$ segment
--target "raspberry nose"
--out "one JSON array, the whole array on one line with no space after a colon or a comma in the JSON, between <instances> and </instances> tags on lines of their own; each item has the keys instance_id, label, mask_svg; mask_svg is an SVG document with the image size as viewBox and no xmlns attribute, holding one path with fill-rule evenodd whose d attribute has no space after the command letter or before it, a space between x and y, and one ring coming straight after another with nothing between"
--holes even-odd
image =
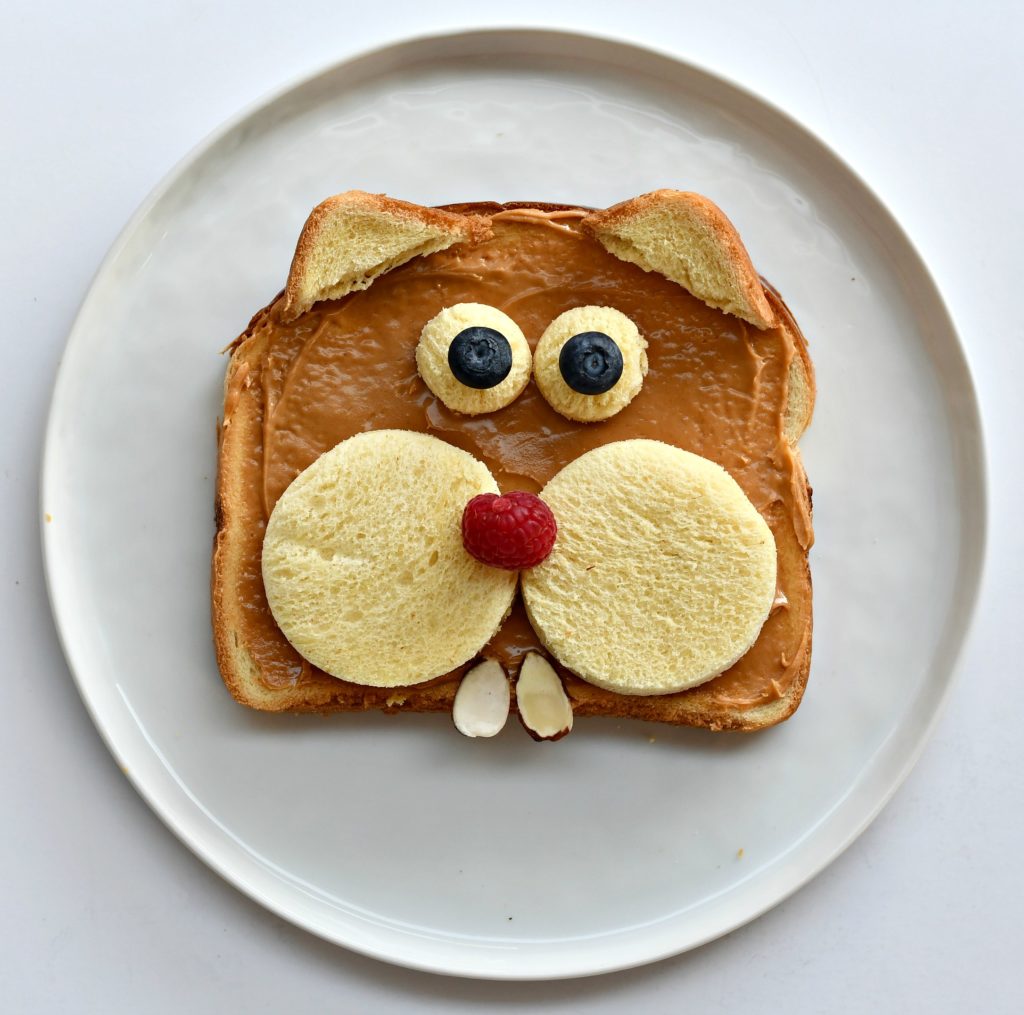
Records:
<instances>
[{"instance_id":1,"label":"raspberry nose","mask_svg":"<svg viewBox=\"0 0 1024 1015\"><path fill-rule=\"evenodd\" d=\"M519 490L501 495L489 493L475 496L467 504L462 517L462 534L464 547L471 556L489 566L510 570L519 570L535 567L546 559L554 545L557 533L557 524L551 509L536 495Z\"/></svg>"}]
</instances>

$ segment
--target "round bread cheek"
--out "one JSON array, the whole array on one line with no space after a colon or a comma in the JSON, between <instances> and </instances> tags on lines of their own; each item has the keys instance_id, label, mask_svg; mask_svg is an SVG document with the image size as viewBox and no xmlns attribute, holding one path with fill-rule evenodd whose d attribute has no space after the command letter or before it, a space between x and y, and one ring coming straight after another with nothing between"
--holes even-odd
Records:
<instances>
[{"instance_id":1,"label":"round bread cheek","mask_svg":"<svg viewBox=\"0 0 1024 1015\"><path fill-rule=\"evenodd\" d=\"M664 443L633 438L600 446L569 463L546 486L541 495L557 518L558 536L550 556L521 575L524 605L536 633L554 658L584 681L626 695L670 694L700 685L732 666L755 644L776 595L777 551L772 531L735 480L716 463Z\"/></svg>"},{"instance_id":2,"label":"round bread cheek","mask_svg":"<svg viewBox=\"0 0 1024 1015\"><path fill-rule=\"evenodd\" d=\"M448 673L475 657L492 637L511 608L517 585L517 572L492 568L473 559L463 547L460 521L466 502L481 493L498 493L497 483L485 465L466 452L429 435L409 431L379 430L355 435L324 454L299 475L279 499L268 521L260 563L268 605L281 632L302 656L327 674L359 685L385 687L413 685Z\"/></svg>"},{"instance_id":3,"label":"round bread cheek","mask_svg":"<svg viewBox=\"0 0 1024 1015\"><path fill-rule=\"evenodd\" d=\"M519 396L528 384L532 370L532 357L530 348L519 326L506 314L491 305L462 302L443 309L424 326L415 352L418 372L430 391L452 411L472 415L494 412L507 406ZM449 361L449 351L457 336L471 328L491 329L507 339L512 355L511 369L500 382L490 387L475 388L462 383L453 373Z\"/></svg>"},{"instance_id":4,"label":"round bread cheek","mask_svg":"<svg viewBox=\"0 0 1024 1015\"><path fill-rule=\"evenodd\" d=\"M626 407L641 390L648 368L646 352L647 344L630 318L611 307L585 306L566 311L550 323L538 343L534 355L534 376L540 392L553 409L569 419L580 422L596 422L610 418ZM573 337L592 332L606 335L617 345L622 357L622 374L611 388L598 394L587 394L574 390L565 379L560 361L563 348Z\"/></svg>"}]
</instances>

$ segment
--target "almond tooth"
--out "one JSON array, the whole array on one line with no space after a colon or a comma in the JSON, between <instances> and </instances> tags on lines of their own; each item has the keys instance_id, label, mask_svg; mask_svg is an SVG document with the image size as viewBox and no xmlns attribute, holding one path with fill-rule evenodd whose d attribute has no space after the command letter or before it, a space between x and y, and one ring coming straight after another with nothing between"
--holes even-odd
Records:
<instances>
[{"instance_id":1,"label":"almond tooth","mask_svg":"<svg viewBox=\"0 0 1024 1015\"><path fill-rule=\"evenodd\" d=\"M529 653L522 664L516 684L517 707L520 718L528 733L536 740L558 740L572 730L573 720L572 708L561 681L551 664L542 656L535 653Z\"/></svg>"},{"instance_id":2,"label":"almond tooth","mask_svg":"<svg viewBox=\"0 0 1024 1015\"><path fill-rule=\"evenodd\" d=\"M496 660L488 659L475 666L464 675L455 696L452 713L454 723L459 732L469 737L492 737L501 731L505 724L510 710L510 687L505 671Z\"/></svg>"}]
</instances>

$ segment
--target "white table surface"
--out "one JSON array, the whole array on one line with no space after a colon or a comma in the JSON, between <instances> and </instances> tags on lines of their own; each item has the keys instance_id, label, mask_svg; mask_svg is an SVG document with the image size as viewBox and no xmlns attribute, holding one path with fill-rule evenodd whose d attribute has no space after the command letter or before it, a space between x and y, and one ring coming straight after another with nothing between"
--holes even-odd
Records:
<instances>
[{"instance_id":1,"label":"white table surface","mask_svg":"<svg viewBox=\"0 0 1024 1015\"><path fill-rule=\"evenodd\" d=\"M633 6L623 2L410 3L281 2L144 4L8 1L0 34L0 122L3 132L2 273L5 316L0 435L0 621L3 625L0 869L5 873L0 933L0 1008L10 1012L457 1011L494 1008L563 1011L1007 1012L1024 1010L1021 944L1024 746L1020 656L1024 655L1021 533L1024 328L1021 314L1024 150L1024 10L1017 2L805 4L793 0ZM264 911L221 881L171 835L134 792L105 749L77 695L56 640L41 573L36 494L44 418L67 330L100 259L134 208L180 156L237 109L296 77L365 47L427 30L511 23L577 27L667 47L752 87L789 111L841 152L887 201L927 259L959 325L976 378L987 431L992 501L989 561L978 616L945 717L914 773L869 831L808 887L758 921L694 953L630 972L555 984L508 984L462 981L397 969L325 944Z\"/></svg>"}]
</instances>

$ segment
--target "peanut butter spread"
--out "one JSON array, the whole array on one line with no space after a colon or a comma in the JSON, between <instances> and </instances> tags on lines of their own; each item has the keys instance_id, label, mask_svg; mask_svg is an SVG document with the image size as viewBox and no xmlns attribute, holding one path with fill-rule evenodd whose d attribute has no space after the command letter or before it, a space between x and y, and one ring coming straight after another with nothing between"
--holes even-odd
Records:
<instances>
[{"instance_id":1,"label":"peanut butter spread","mask_svg":"<svg viewBox=\"0 0 1024 1015\"><path fill-rule=\"evenodd\" d=\"M281 320L279 300L255 318L245 338L267 342L260 368L235 370L225 398L226 424L242 387L262 395L262 435L244 492L254 518L265 520L290 482L325 451L357 432L391 427L428 432L469 452L487 464L502 490L539 491L564 465L599 445L634 437L659 439L716 461L732 474L773 530L779 554L779 595L756 643L736 665L698 689L731 706L746 707L779 699L794 680L809 627L810 596L792 594L807 581L805 555L812 539L803 473L782 433L796 326L774 292L768 298L792 328L763 331L705 305L674 282L617 259L578 228L583 212L515 209L493 215L493 238L473 247L461 245L412 261L381 276L366 290L315 306L290 325ZM621 413L601 423L577 424L551 410L532 382L515 402L494 414L472 417L452 413L430 393L417 374L414 353L421 327L444 307L461 302L487 303L513 317L533 347L550 321L568 308L586 305L608 305L631 317L648 343L649 372L640 393ZM303 661L280 633L266 604L260 569L261 525L250 540L239 596L245 610L249 651L267 687L334 680ZM481 655L498 659L513 674L527 651L543 651L518 598L512 612ZM576 702L607 694L565 673L567 691Z\"/></svg>"}]
</instances>

